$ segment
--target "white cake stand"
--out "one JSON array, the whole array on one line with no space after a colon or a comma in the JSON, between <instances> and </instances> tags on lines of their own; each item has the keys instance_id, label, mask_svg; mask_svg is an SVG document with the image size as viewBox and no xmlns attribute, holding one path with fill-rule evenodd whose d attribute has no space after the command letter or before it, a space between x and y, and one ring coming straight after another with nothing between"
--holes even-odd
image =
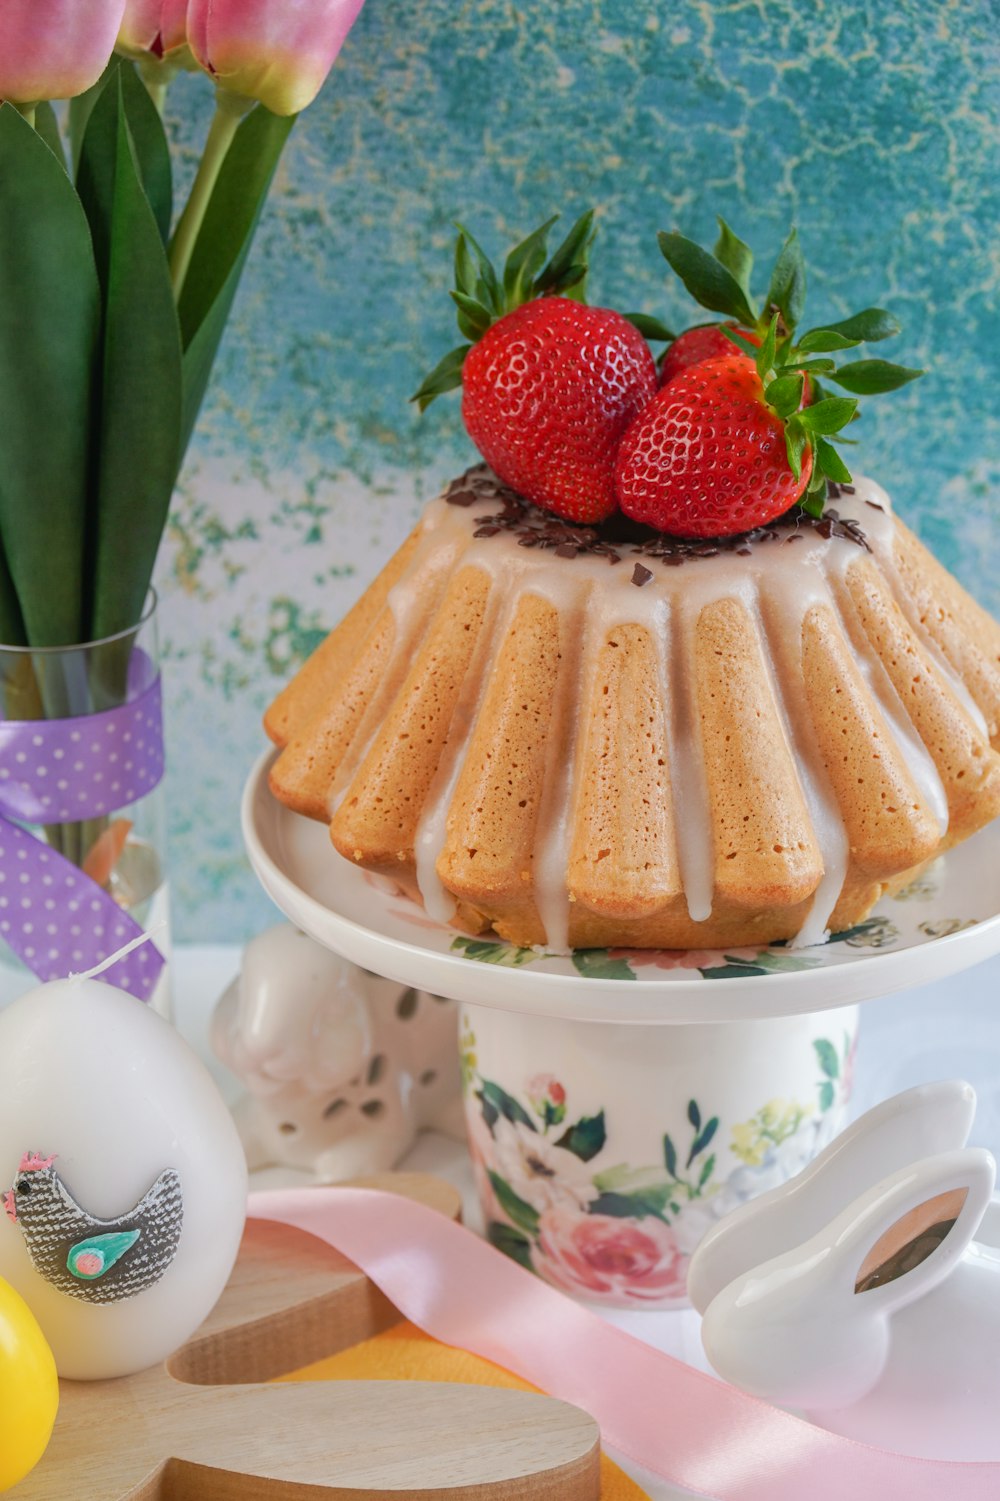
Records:
<instances>
[{"instance_id":1,"label":"white cake stand","mask_svg":"<svg viewBox=\"0 0 1000 1501\"><path fill-rule=\"evenodd\" d=\"M718 1023L793 1016L847 1006L953 975L1000 952L1000 820L949 853L907 890L881 904L864 924L822 946L794 949L778 945L762 951L745 949L672 955L637 951L587 950L568 956L472 938L433 920L405 896L341 858L332 848L326 827L289 811L268 792L267 776L275 751L261 756L247 781L242 804L243 835L251 863L263 886L284 914L322 945L387 978L480 1007L567 1020L641 1025Z\"/></svg>"},{"instance_id":2,"label":"white cake stand","mask_svg":"<svg viewBox=\"0 0 1000 1501\"><path fill-rule=\"evenodd\" d=\"M860 1002L946 976L1000 952L1000 824L963 845L855 930L816 948L771 947L697 953L597 950L560 954L471 937L434 920L392 885L363 872L334 852L325 827L286 810L267 789L273 751L260 758L247 783L242 812L244 838L254 870L281 912L322 946L400 985L460 1002L460 1047L469 1142L487 1233L495 1244L573 1294L608 1305L647 1309L684 1306L686 1260L711 1223L740 1203L796 1173L834 1136L850 1093Z\"/></svg>"}]
</instances>

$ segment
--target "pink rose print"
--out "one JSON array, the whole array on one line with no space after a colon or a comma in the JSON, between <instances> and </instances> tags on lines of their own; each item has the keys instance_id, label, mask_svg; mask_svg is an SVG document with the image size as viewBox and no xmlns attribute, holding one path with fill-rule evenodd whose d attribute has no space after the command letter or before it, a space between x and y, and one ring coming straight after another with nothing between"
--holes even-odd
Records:
<instances>
[{"instance_id":1,"label":"pink rose print","mask_svg":"<svg viewBox=\"0 0 1000 1501\"><path fill-rule=\"evenodd\" d=\"M550 1127L559 1124L564 1120L566 1112L566 1089L552 1074L540 1073L532 1078L527 1084L526 1091L530 1103L537 1115L543 1119L546 1130Z\"/></svg>"},{"instance_id":2,"label":"pink rose print","mask_svg":"<svg viewBox=\"0 0 1000 1501\"><path fill-rule=\"evenodd\" d=\"M539 1246L544 1255L536 1260L537 1269L545 1279L571 1293L623 1307L685 1296L687 1259L679 1249L672 1228L651 1217L640 1221L595 1214L580 1214L565 1206L545 1210L540 1219Z\"/></svg>"},{"instance_id":3,"label":"pink rose print","mask_svg":"<svg viewBox=\"0 0 1000 1501\"><path fill-rule=\"evenodd\" d=\"M725 963L728 958L753 962L759 957L759 949L739 949L708 951L689 950L679 951L617 948L608 950L608 957L612 959L625 959L633 968L651 966L662 970L683 969L698 970L717 967Z\"/></svg>"},{"instance_id":4,"label":"pink rose print","mask_svg":"<svg viewBox=\"0 0 1000 1501\"><path fill-rule=\"evenodd\" d=\"M555 1105L565 1104L566 1096L565 1087L551 1074L537 1074L529 1081L527 1087L527 1094L532 1103L541 1104L547 1100Z\"/></svg>"}]
</instances>

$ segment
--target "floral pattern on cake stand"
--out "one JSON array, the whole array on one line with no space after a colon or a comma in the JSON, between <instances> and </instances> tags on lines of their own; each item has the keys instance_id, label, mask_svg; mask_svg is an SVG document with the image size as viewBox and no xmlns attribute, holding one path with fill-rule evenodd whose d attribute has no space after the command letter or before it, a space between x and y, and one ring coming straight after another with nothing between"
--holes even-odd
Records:
<instances>
[{"instance_id":1,"label":"floral pattern on cake stand","mask_svg":"<svg viewBox=\"0 0 1000 1501\"><path fill-rule=\"evenodd\" d=\"M488 1239L526 1268L578 1298L608 1306L666 1308L685 1304L687 1260L710 1226L744 1201L792 1177L833 1138L850 1092L856 1039L856 1013L829 1015L830 1035L815 1036L814 1018L787 1019L779 1027L761 1022L710 1029L643 1029L639 1047L612 1049L602 1069L600 1055L607 1052L607 1030L556 1023L554 1035L537 1026L524 1033L524 1019L475 1009L464 1012L461 1036L462 1079L471 1157ZM746 1113L757 1076L760 1086L786 1087ZM593 1084L603 1072L605 1084L598 1103ZM687 1071L698 1093L684 1093Z\"/></svg>"}]
</instances>

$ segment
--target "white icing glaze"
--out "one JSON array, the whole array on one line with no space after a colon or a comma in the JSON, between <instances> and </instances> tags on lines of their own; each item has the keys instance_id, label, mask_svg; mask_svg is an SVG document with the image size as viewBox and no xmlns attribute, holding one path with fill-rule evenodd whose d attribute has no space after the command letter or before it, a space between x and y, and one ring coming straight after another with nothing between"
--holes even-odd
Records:
<instances>
[{"instance_id":1,"label":"white icing glaze","mask_svg":"<svg viewBox=\"0 0 1000 1501\"><path fill-rule=\"evenodd\" d=\"M622 561L613 567L604 556L584 553L564 560L541 548L523 548L509 531L474 539L476 523L501 508L493 498L459 508L438 497L425 511L424 544L388 598L397 623L396 650L412 654L417 645L412 624L419 614L418 581L426 576L427 553L442 548L451 568L458 560L481 568L503 588L495 588L445 751L423 811L416 838L417 883L430 915L447 921L455 907L437 872L467 729L474 721L520 598L529 591L550 601L567 621L586 620L586 644L562 673L556 711L563 723L549 739L546 784L538 819L532 877L534 898L551 950L568 947L569 902L566 879L577 766L576 730L598 644L618 625L638 622L663 644L661 694L664 706L680 869L690 917L699 922L711 916L715 858L692 663L697 619L707 604L727 598L741 599L757 626L766 662L779 661L779 673L769 667L772 689L822 857L824 873L797 943L822 941L847 870L849 851L846 829L811 731L802 678L802 621L813 604L828 607L852 639L841 613L836 586L861 553L857 544L803 527L796 540L758 543L747 557L729 551L672 568L620 548ZM884 669L871 653L857 652L859 666L920 793L945 832L948 805L941 780ZM835 506L842 518L857 520L897 599L903 595L893 558L894 521L888 496L874 481L858 478L854 495L841 495ZM911 616L930 657L978 726L984 721L961 681ZM630 581L636 560L651 570L653 578L639 588Z\"/></svg>"}]
</instances>

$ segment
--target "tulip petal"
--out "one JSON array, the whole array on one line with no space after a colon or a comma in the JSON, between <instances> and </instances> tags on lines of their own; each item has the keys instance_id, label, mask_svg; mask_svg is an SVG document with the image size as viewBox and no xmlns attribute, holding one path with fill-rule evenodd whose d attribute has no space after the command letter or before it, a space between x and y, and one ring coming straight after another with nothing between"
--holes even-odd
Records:
<instances>
[{"instance_id":1,"label":"tulip petal","mask_svg":"<svg viewBox=\"0 0 1000 1501\"><path fill-rule=\"evenodd\" d=\"M124 17L117 38L116 50L126 56L138 60L147 55L168 59L171 53L186 45L187 0L126 0Z\"/></svg>"},{"instance_id":2,"label":"tulip petal","mask_svg":"<svg viewBox=\"0 0 1000 1501\"><path fill-rule=\"evenodd\" d=\"M126 0L124 17L118 34L116 50L127 56L138 58L152 51L160 33L161 0Z\"/></svg>"},{"instance_id":3,"label":"tulip petal","mask_svg":"<svg viewBox=\"0 0 1000 1501\"><path fill-rule=\"evenodd\" d=\"M94 85L111 57L124 12L125 0L3 0L2 26L3 44L0 48L0 99L19 104L74 97Z\"/></svg>"},{"instance_id":4,"label":"tulip petal","mask_svg":"<svg viewBox=\"0 0 1000 1501\"><path fill-rule=\"evenodd\" d=\"M188 42L197 61L221 86L234 93L261 101L276 115L296 114L316 97L365 0L190 0L188 15Z\"/></svg>"}]
</instances>

